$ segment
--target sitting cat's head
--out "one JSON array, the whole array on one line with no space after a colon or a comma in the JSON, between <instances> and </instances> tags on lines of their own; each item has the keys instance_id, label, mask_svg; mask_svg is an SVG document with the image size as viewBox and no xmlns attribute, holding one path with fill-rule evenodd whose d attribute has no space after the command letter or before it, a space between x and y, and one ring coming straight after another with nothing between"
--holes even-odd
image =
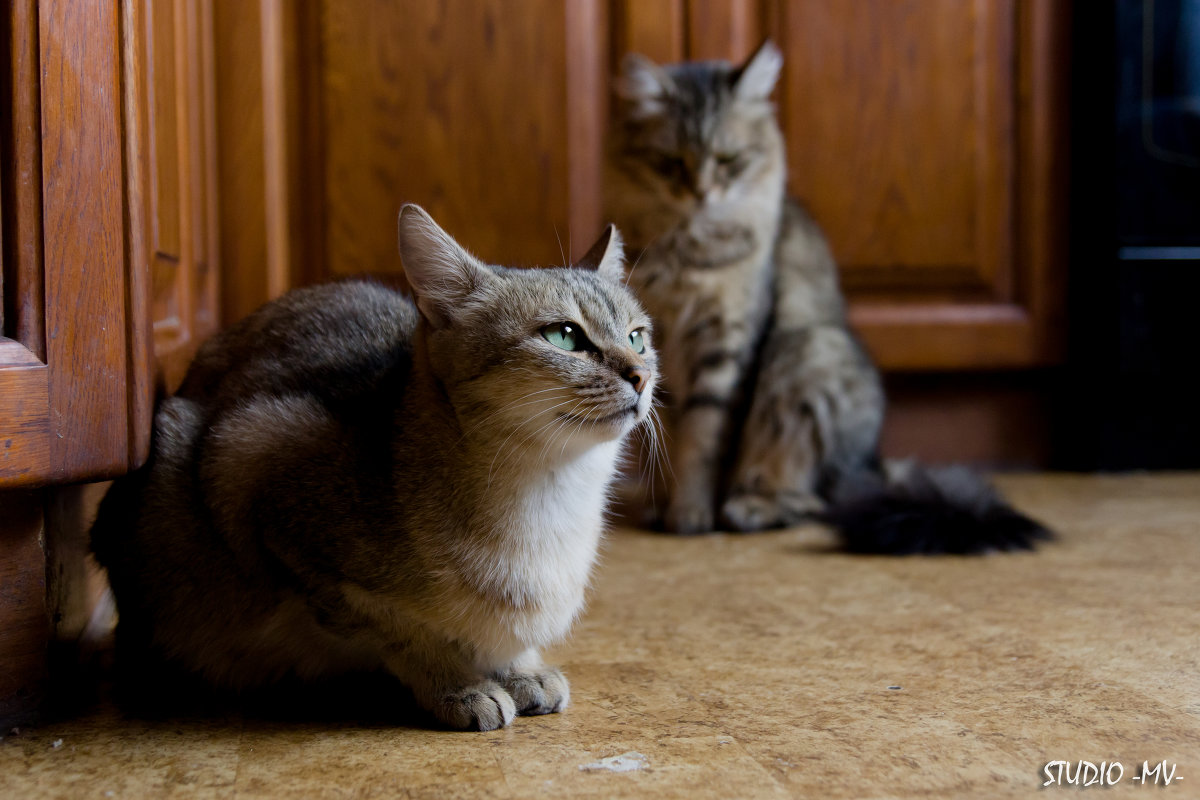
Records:
<instances>
[{"instance_id":1,"label":"sitting cat's head","mask_svg":"<svg viewBox=\"0 0 1200 800\"><path fill-rule=\"evenodd\" d=\"M610 225L590 251L571 268L515 269L485 264L462 248L420 207L409 204L400 209L399 244L404 268L423 320L421 332L434 374L441 382L465 433L504 438L508 447L541 453L550 461L626 435L650 413L657 360L650 341L650 320L624 284L623 250L619 233Z\"/></svg>"},{"instance_id":2,"label":"sitting cat's head","mask_svg":"<svg viewBox=\"0 0 1200 800\"><path fill-rule=\"evenodd\" d=\"M780 207L786 173L784 143L769 99L782 67L782 55L774 44L768 40L740 67L720 60L658 65L638 54L626 55L616 86L615 114L610 137L605 193L610 213L620 219L633 244L642 247L659 234L698 212L725 219L742 212L756 216Z\"/></svg>"}]
</instances>

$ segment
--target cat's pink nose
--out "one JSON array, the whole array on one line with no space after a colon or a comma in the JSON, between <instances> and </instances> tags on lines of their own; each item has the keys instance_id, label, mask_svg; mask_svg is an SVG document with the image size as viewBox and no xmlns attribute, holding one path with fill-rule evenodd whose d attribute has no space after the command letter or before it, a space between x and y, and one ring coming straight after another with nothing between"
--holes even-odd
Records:
<instances>
[{"instance_id":1,"label":"cat's pink nose","mask_svg":"<svg viewBox=\"0 0 1200 800\"><path fill-rule=\"evenodd\" d=\"M630 367L624 372L624 376L631 384L637 393L641 394L649 381L651 374L649 369L642 367Z\"/></svg>"}]
</instances>

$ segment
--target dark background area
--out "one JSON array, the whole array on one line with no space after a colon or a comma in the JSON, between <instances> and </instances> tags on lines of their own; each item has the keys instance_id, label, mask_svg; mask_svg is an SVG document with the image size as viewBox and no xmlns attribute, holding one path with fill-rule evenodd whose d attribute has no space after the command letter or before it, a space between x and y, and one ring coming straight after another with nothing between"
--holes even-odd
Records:
<instances>
[{"instance_id":1,"label":"dark background area","mask_svg":"<svg viewBox=\"0 0 1200 800\"><path fill-rule=\"evenodd\" d=\"M1117 1L1077 5L1074 22L1072 98L1072 186L1069 360L1060 397L1058 459L1063 468L1108 470L1200 467L1200 392L1197 388L1197 325L1200 321L1200 0Z\"/></svg>"}]
</instances>

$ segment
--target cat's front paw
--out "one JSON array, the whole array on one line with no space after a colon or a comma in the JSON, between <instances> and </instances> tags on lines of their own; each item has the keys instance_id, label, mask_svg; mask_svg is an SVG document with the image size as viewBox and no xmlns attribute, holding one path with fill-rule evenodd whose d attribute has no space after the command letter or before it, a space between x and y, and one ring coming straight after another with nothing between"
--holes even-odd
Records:
<instances>
[{"instance_id":1,"label":"cat's front paw","mask_svg":"<svg viewBox=\"0 0 1200 800\"><path fill-rule=\"evenodd\" d=\"M797 493L771 497L753 493L735 494L724 503L721 510L722 523L733 531L752 532L798 524L822 511L825 505L817 495Z\"/></svg>"},{"instance_id":2,"label":"cat's front paw","mask_svg":"<svg viewBox=\"0 0 1200 800\"><path fill-rule=\"evenodd\" d=\"M530 671L514 671L501 678L502 684L511 696L516 705L517 713L524 715L540 715L559 712L566 708L569 701L569 687L565 678L557 667Z\"/></svg>"},{"instance_id":3,"label":"cat's front paw","mask_svg":"<svg viewBox=\"0 0 1200 800\"><path fill-rule=\"evenodd\" d=\"M711 532L715 529L715 516L711 507L706 503L693 503L671 502L664 519L664 525L667 531L683 535L694 535Z\"/></svg>"},{"instance_id":4,"label":"cat's front paw","mask_svg":"<svg viewBox=\"0 0 1200 800\"><path fill-rule=\"evenodd\" d=\"M748 532L761 531L781 524L781 514L777 503L759 495L740 495L731 498L722 506L721 515L723 524L733 531Z\"/></svg>"},{"instance_id":5,"label":"cat's front paw","mask_svg":"<svg viewBox=\"0 0 1200 800\"><path fill-rule=\"evenodd\" d=\"M488 680L444 694L433 707L433 712L442 722L456 729L486 731L508 726L516 715L516 705L513 698L505 688L495 681Z\"/></svg>"}]
</instances>

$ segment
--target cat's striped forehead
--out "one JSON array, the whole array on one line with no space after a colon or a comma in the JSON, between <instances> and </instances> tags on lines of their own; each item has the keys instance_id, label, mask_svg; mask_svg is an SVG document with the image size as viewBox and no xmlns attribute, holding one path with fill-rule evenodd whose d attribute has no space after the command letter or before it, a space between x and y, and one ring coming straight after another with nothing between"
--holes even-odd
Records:
<instances>
[{"instance_id":1,"label":"cat's striped forehead","mask_svg":"<svg viewBox=\"0 0 1200 800\"><path fill-rule=\"evenodd\" d=\"M590 336L623 340L631 326L649 327L650 320L628 289L622 284L582 268L545 267L526 269L498 268L506 279L504 295L494 306L493 314L499 317L509 317L510 321L523 323L530 320L555 321L572 321L583 325Z\"/></svg>"},{"instance_id":2,"label":"cat's striped forehead","mask_svg":"<svg viewBox=\"0 0 1200 800\"><path fill-rule=\"evenodd\" d=\"M667 70L672 82L672 89L667 107L669 117L682 140L694 144L706 142L712 137L722 115L733 99L731 78L732 69L728 63L716 61L686 62L669 66Z\"/></svg>"}]
</instances>

